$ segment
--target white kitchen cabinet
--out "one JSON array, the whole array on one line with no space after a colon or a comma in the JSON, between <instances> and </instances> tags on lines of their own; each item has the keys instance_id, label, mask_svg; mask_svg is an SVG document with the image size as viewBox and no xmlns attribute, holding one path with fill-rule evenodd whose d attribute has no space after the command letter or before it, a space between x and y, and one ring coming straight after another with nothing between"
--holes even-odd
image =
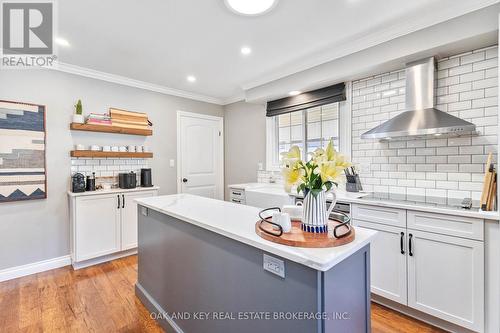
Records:
<instances>
[{"instance_id":1,"label":"white kitchen cabinet","mask_svg":"<svg viewBox=\"0 0 500 333\"><path fill-rule=\"evenodd\" d=\"M371 275L371 292L396 302L407 305L407 268L406 245L406 229L403 228L355 220L354 224L361 227L378 231L377 236L370 245Z\"/></svg>"},{"instance_id":2,"label":"white kitchen cabinet","mask_svg":"<svg viewBox=\"0 0 500 333\"><path fill-rule=\"evenodd\" d=\"M154 196L158 194L157 188L149 189L138 188L133 190L114 190L103 192L68 193L70 200L70 236L71 256L73 267L79 268L117 258L121 256L132 254L137 246L137 227L138 219L137 204L133 201L136 199Z\"/></svg>"},{"instance_id":3,"label":"white kitchen cabinet","mask_svg":"<svg viewBox=\"0 0 500 333\"><path fill-rule=\"evenodd\" d=\"M111 194L110 195L84 196L76 198L75 217L77 221L75 225L75 261L81 261L113 253L120 250L120 211L118 207L117 195Z\"/></svg>"},{"instance_id":4,"label":"white kitchen cabinet","mask_svg":"<svg viewBox=\"0 0 500 333\"><path fill-rule=\"evenodd\" d=\"M483 242L408 229L408 305L413 308L475 331L483 332L484 323L484 253Z\"/></svg>"},{"instance_id":5,"label":"white kitchen cabinet","mask_svg":"<svg viewBox=\"0 0 500 333\"><path fill-rule=\"evenodd\" d=\"M136 248L138 244L138 212L137 205L133 200L143 198L150 197L156 195L156 191L150 191L148 192L137 192L127 193L122 195L121 222L121 250L127 250L132 248Z\"/></svg>"},{"instance_id":6,"label":"white kitchen cabinet","mask_svg":"<svg viewBox=\"0 0 500 333\"><path fill-rule=\"evenodd\" d=\"M371 246L371 289L372 293L468 329L479 332L484 332L485 284L483 220L426 212L397 209L380 209L367 205L353 205L353 225L379 231Z\"/></svg>"}]
</instances>

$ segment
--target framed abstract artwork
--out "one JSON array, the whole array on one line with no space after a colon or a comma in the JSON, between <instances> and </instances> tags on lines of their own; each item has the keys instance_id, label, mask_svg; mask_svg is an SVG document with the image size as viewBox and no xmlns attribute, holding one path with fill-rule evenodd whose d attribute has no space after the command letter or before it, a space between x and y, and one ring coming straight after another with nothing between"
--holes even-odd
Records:
<instances>
[{"instance_id":1,"label":"framed abstract artwork","mask_svg":"<svg viewBox=\"0 0 500 333\"><path fill-rule=\"evenodd\" d=\"M24 200L43 199L47 198L46 162L45 149L46 144L45 106L32 104L0 100L0 203Z\"/></svg>"}]
</instances>

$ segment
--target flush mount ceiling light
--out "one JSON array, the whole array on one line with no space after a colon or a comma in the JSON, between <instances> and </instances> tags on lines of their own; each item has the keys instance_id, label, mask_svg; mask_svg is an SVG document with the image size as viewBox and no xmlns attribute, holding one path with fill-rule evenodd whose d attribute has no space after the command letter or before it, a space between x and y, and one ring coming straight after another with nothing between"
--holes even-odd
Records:
<instances>
[{"instance_id":1,"label":"flush mount ceiling light","mask_svg":"<svg viewBox=\"0 0 500 333\"><path fill-rule=\"evenodd\" d=\"M294 90L295 91L290 91L289 94L291 96L296 96L302 93L300 92L302 91L298 91Z\"/></svg>"},{"instance_id":2,"label":"flush mount ceiling light","mask_svg":"<svg viewBox=\"0 0 500 333\"><path fill-rule=\"evenodd\" d=\"M241 48L241 53L244 55L249 55L252 51L250 47L245 46Z\"/></svg>"},{"instance_id":3,"label":"flush mount ceiling light","mask_svg":"<svg viewBox=\"0 0 500 333\"><path fill-rule=\"evenodd\" d=\"M188 75L190 76L187 76L187 81L190 82L196 82L196 77L192 75Z\"/></svg>"},{"instance_id":4,"label":"flush mount ceiling light","mask_svg":"<svg viewBox=\"0 0 500 333\"><path fill-rule=\"evenodd\" d=\"M278 1L279 0L223 0L228 8L235 13L240 15L251 16L261 15L269 11L275 7Z\"/></svg>"}]
</instances>

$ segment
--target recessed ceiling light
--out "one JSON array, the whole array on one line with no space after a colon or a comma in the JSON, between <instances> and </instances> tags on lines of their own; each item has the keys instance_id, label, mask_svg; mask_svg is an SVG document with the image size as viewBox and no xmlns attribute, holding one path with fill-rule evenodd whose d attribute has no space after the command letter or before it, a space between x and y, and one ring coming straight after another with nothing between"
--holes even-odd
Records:
<instances>
[{"instance_id":1,"label":"recessed ceiling light","mask_svg":"<svg viewBox=\"0 0 500 333\"><path fill-rule=\"evenodd\" d=\"M70 46L70 44L66 39L58 37L56 37L54 41L55 41L55 43L61 46L68 47Z\"/></svg>"},{"instance_id":2,"label":"recessed ceiling light","mask_svg":"<svg viewBox=\"0 0 500 333\"><path fill-rule=\"evenodd\" d=\"M439 133L435 133L437 134L434 134L434 136L441 136L443 134Z\"/></svg>"},{"instance_id":3,"label":"recessed ceiling light","mask_svg":"<svg viewBox=\"0 0 500 333\"><path fill-rule=\"evenodd\" d=\"M250 47L245 46L241 48L241 53L244 55L249 55L252 51Z\"/></svg>"},{"instance_id":4,"label":"recessed ceiling light","mask_svg":"<svg viewBox=\"0 0 500 333\"><path fill-rule=\"evenodd\" d=\"M302 93L300 92L302 91L298 91L294 90L295 91L290 91L289 94L291 96L296 96Z\"/></svg>"},{"instance_id":5,"label":"recessed ceiling light","mask_svg":"<svg viewBox=\"0 0 500 333\"><path fill-rule=\"evenodd\" d=\"M229 9L237 14L250 16L259 15L263 14L269 11L275 7L278 1L279 0L224 0L226 5Z\"/></svg>"},{"instance_id":6,"label":"recessed ceiling light","mask_svg":"<svg viewBox=\"0 0 500 333\"><path fill-rule=\"evenodd\" d=\"M192 82L196 82L196 77L192 75L188 75L190 76L187 76L187 81Z\"/></svg>"}]
</instances>

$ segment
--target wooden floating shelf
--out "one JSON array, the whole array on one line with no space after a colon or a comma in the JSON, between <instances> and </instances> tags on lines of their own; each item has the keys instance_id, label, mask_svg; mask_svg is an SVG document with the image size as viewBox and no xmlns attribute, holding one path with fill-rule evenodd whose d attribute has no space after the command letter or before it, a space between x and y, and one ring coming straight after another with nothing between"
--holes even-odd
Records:
<instances>
[{"instance_id":1,"label":"wooden floating shelf","mask_svg":"<svg viewBox=\"0 0 500 333\"><path fill-rule=\"evenodd\" d=\"M98 132L110 133L123 134L137 135L144 136L152 136L153 132L151 130L127 128L115 126L100 125L88 124L70 123L70 129L73 130L83 131Z\"/></svg>"},{"instance_id":2,"label":"wooden floating shelf","mask_svg":"<svg viewBox=\"0 0 500 333\"><path fill-rule=\"evenodd\" d=\"M154 153L148 152L106 152L102 151L82 150L74 150L70 152L71 157L76 157L99 158L152 158Z\"/></svg>"}]
</instances>

